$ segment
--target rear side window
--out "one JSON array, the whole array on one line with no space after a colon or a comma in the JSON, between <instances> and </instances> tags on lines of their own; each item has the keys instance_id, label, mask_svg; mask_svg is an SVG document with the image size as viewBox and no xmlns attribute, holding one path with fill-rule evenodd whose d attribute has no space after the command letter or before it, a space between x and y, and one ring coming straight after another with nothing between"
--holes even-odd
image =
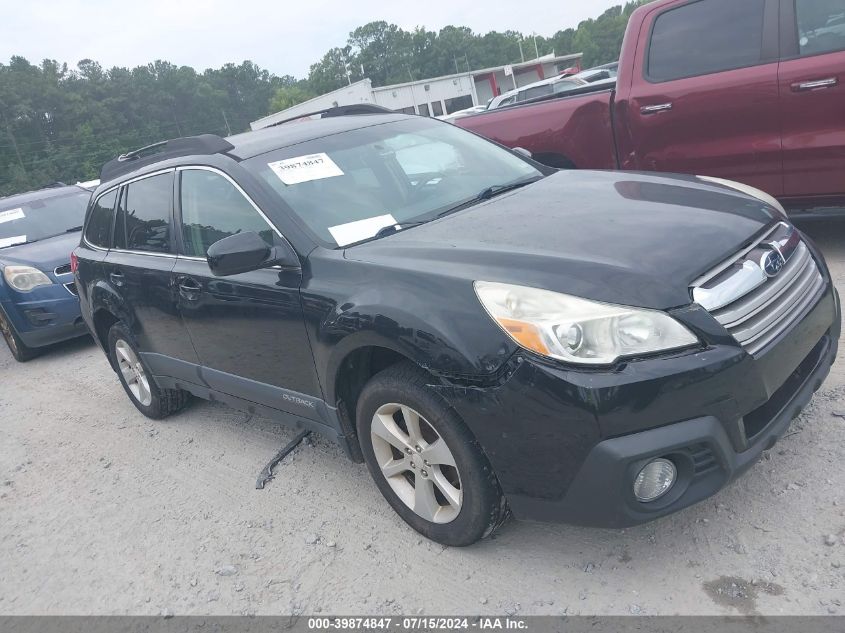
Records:
<instances>
[{"instance_id":1,"label":"rear side window","mask_svg":"<svg viewBox=\"0 0 845 633\"><path fill-rule=\"evenodd\" d=\"M274 233L272 229L240 191L221 175L211 171L190 169L181 171L181 194L182 236L185 255L205 258L209 247L216 242L226 237L243 232L256 232L271 246L274 242Z\"/></svg>"},{"instance_id":2,"label":"rear side window","mask_svg":"<svg viewBox=\"0 0 845 633\"><path fill-rule=\"evenodd\" d=\"M554 94L570 91L580 87L581 86L577 82L567 81L558 81L560 82L555 82L552 86ZM591 77L585 81L591 82L594 81Z\"/></svg>"},{"instance_id":3,"label":"rear side window","mask_svg":"<svg viewBox=\"0 0 845 633\"><path fill-rule=\"evenodd\" d=\"M800 52L801 56L845 50L845 4L840 0L796 0L796 11Z\"/></svg>"},{"instance_id":4,"label":"rear side window","mask_svg":"<svg viewBox=\"0 0 845 633\"><path fill-rule=\"evenodd\" d=\"M654 24L648 56L648 77L656 81L664 81L725 71L760 64L762 54L763 28L765 0L701 0L663 13L657 19Z\"/></svg>"},{"instance_id":5,"label":"rear side window","mask_svg":"<svg viewBox=\"0 0 845 633\"><path fill-rule=\"evenodd\" d=\"M99 197L92 207L91 213L85 231L85 240L92 245L104 248L109 248L114 215L114 210L116 195L116 190Z\"/></svg>"},{"instance_id":6,"label":"rear side window","mask_svg":"<svg viewBox=\"0 0 845 633\"><path fill-rule=\"evenodd\" d=\"M552 94L553 88L551 84L546 84L541 86L533 87L519 93L519 100L527 100L546 95Z\"/></svg>"},{"instance_id":7,"label":"rear side window","mask_svg":"<svg viewBox=\"0 0 845 633\"><path fill-rule=\"evenodd\" d=\"M171 252L171 219L173 172L168 172L133 182L124 187L118 207L115 234L115 247L138 251L167 253Z\"/></svg>"}]
</instances>

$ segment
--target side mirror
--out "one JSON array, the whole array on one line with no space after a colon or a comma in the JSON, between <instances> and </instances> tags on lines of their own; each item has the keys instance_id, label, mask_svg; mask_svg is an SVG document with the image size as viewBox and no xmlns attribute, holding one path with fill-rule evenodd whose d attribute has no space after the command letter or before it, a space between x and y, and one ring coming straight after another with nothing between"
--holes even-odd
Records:
<instances>
[{"instance_id":1,"label":"side mirror","mask_svg":"<svg viewBox=\"0 0 845 633\"><path fill-rule=\"evenodd\" d=\"M210 246L207 253L207 262L214 276L228 276L261 269L276 265L299 267L299 260L292 248L285 242L280 246L270 247L266 241L255 232L243 232L222 239Z\"/></svg>"},{"instance_id":2,"label":"side mirror","mask_svg":"<svg viewBox=\"0 0 845 633\"><path fill-rule=\"evenodd\" d=\"M524 148L520 147L513 147L512 151L525 157L531 159L533 158L533 154L528 150Z\"/></svg>"}]
</instances>

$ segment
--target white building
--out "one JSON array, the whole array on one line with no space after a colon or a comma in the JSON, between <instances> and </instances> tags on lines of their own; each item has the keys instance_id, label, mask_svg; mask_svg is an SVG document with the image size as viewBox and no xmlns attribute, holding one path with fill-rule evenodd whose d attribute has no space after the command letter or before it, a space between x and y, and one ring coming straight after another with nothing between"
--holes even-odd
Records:
<instances>
[{"instance_id":1,"label":"white building","mask_svg":"<svg viewBox=\"0 0 845 633\"><path fill-rule=\"evenodd\" d=\"M394 110L428 116L441 116L476 105L485 104L496 95L553 76L570 67L580 68L581 53L563 56L550 55L521 63L484 69L393 85L373 88L370 79L364 79L251 123L251 129L257 130L291 118L333 107L363 103L373 103Z\"/></svg>"}]
</instances>

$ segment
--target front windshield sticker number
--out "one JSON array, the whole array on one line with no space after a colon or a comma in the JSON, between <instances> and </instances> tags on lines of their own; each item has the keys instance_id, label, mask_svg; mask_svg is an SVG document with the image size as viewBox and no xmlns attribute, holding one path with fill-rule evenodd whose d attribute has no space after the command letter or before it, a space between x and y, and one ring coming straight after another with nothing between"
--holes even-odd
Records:
<instances>
[{"instance_id":1,"label":"front windshield sticker number","mask_svg":"<svg viewBox=\"0 0 845 633\"><path fill-rule=\"evenodd\" d=\"M285 185L292 185L310 181L324 179L344 175L344 173L326 153L317 153L268 163L268 165Z\"/></svg>"},{"instance_id":2,"label":"front windshield sticker number","mask_svg":"<svg viewBox=\"0 0 845 633\"><path fill-rule=\"evenodd\" d=\"M398 223L391 214L384 215L351 222L327 228L339 246L343 246L366 239L374 237L379 230L388 226L396 225Z\"/></svg>"},{"instance_id":3,"label":"front windshield sticker number","mask_svg":"<svg viewBox=\"0 0 845 633\"><path fill-rule=\"evenodd\" d=\"M9 210L0 212L0 224L7 222L26 218L22 208L17 208Z\"/></svg>"},{"instance_id":4,"label":"front windshield sticker number","mask_svg":"<svg viewBox=\"0 0 845 633\"><path fill-rule=\"evenodd\" d=\"M26 243L27 239L25 235L23 236L19 236L8 238L4 238L0 239L0 248L3 248L16 245Z\"/></svg>"}]
</instances>

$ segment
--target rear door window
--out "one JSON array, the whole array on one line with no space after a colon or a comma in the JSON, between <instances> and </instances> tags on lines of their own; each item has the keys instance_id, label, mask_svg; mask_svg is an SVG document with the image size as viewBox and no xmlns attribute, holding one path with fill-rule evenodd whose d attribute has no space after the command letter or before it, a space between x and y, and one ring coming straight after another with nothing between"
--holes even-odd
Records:
<instances>
[{"instance_id":1,"label":"rear door window","mask_svg":"<svg viewBox=\"0 0 845 633\"><path fill-rule=\"evenodd\" d=\"M799 49L802 56L845 50L845 3L841 0L795 0L798 32Z\"/></svg>"},{"instance_id":2,"label":"rear door window","mask_svg":"<svg viewBox=\"0 0 845 633\"><path fill-rule=\"evenodd\" d=\"M102 248L110 248L110 240L114 217L114 210L116 195L116 189L99 197L92 207L91 213L85 231L85 239L90 244Z\"/></svg>"},{"instance_id":3,"label":"rear door window","mask_svg":"<svg viewBox=\"0 0 845 633\"><path fill-rule=\"evenodd\" d=\"M173 180L173 171L132 182L124 187L117 213L115 237L115 247L134 251L164 253L172 252L171 243L171 219Z\"/></svg>"},{"instance_id":4,"label":"rear door window","mask_svg":"<svg viewBox=\"0 0 845 633\"><path fill-rule=\"evenodd\" d=\"M665 81L714 73L761 64L765 0L700 0L665 12L658 17L654 23L648 55L648 77L655 81Z\"/></svg>"}]
</instances>

